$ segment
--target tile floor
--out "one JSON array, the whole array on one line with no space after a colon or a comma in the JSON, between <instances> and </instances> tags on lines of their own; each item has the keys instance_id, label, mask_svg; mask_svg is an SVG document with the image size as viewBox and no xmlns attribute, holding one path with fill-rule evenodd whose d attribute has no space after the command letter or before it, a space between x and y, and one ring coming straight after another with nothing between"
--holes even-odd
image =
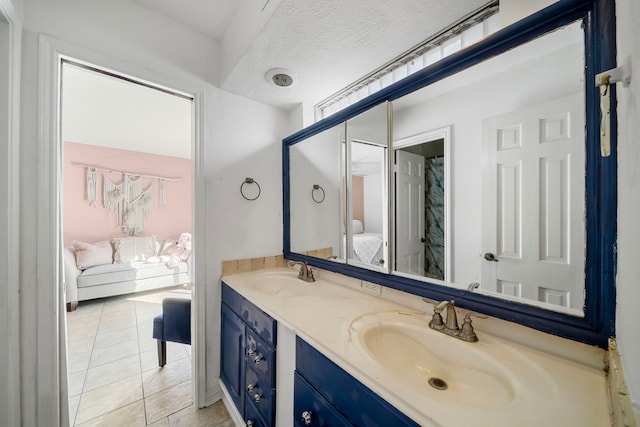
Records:
<instances>
[{"instance_id":1,"label":"tile floor","mask_svg":"<svg viewBox=\"0 0 640 427\"><path fill-rule=\"evenodd\" d=\"M164 368L158 368L157 345L152 336L153 317L160 313L162 299L168 296L190 298L191 291L183 287L80 302L76 311L67 313L67 330L69 381L69 401L71 426L211 426L230 427L234 425L221 401L205 409L195 410L192 400L191 363L191 346L167 342L167 363Z\"/></svg>"}]
</instances>

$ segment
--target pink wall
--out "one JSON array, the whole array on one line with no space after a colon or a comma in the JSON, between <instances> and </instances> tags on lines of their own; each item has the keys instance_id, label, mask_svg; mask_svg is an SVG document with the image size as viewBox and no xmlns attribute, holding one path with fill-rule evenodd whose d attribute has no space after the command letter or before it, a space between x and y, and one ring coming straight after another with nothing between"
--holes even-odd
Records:
<instances>
[{"instance_id":1,"label":"pink wall","mask_svg":"<svg viewBox=\"0 0 640 427\"><path fill-rule=\"evenodd\" d=\"M158 206L159 192L158 180L145 178L142 185L146 189L152 182L153 214L144 218L144 231L142 235L154 235L159 239L178 236L182 232L191 232L191 160L179 158L132 151L108 148L65 141L63 157L64 201L63 207L64 223L64 246L70 245L73 240L92 242L127 235L116 225L116 215L105 210L102 200L103 195L102 186L104 173L114 182L118 183L122 181L122 175L98 170L96 177L96 205L91 207L86 200L86 177L84 168L73 166L72 162L87 163L100 166L144 174L172 177L181 177L182 181L166 182L167 206L161 210Z\"/></svg>"}]
</instances>

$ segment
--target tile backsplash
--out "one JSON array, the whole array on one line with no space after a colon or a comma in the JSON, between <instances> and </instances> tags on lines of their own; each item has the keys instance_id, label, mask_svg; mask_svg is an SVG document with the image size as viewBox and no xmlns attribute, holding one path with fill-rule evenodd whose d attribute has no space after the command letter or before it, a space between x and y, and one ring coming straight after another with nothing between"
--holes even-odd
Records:
<instances>
[{"instance_id":1,"label":"tile backsplash","mask_svg":"<svg viewBox=\"0 0 640 427\"><path fill-rule=\"evenodd\" d=\"M282 255L275 256L271 256L254 258L223 261L222 275L228 275L240 273L243 273L278 267L287 267L286 261Z\"/></svg>"},{"instance_id":2,"label":"tile backsplash","mask_svg":"<svg viewBox=\"0 0 640 427\"><path fill-rule=\"evenodd\" d=\"M243 273L279 267L287 267L287 260L281 255L274 256L271 256L234 260L223 261L222 270L223 276L232 274ZM333 257L333 248L329 247L303 252L304 256L305 255L326 259Z\"/></svg>"}]
</instances>

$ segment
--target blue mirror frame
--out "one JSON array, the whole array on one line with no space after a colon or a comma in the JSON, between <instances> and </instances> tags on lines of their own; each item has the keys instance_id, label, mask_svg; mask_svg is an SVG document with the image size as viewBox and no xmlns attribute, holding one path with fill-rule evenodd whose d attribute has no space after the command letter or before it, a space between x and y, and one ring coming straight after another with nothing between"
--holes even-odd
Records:
<instances>
[{"instance_id":1,"label":"blue mirror frame","mask_svg":"<svg viewBox=\"0 0 640 427\"><path fill-rule=\"evenodd\" d=\"M615 293L617 214L617 115L615 110L616 88L611 85L611 156L601 158L599 138L600 125L599 94L594 82L596 74L616 66L616 43L614 2L606 0L562 0L522 20L499 31L479 42L403 79L341 111L291 135L283 140L283 253L286 259L306 262L311 265L413 294L437 300L454 299L458 306L574 340L606 348L608 338L615 335ZM377 272L291 252L290 247L290 230L289 147L315 134L339 124L381 103L396 99L507 51L566 24L582 19L585 33L586 154L586 223L585 298L584 317L577 317L532 306L409 278Z\"/></svg>"}]
</instances>

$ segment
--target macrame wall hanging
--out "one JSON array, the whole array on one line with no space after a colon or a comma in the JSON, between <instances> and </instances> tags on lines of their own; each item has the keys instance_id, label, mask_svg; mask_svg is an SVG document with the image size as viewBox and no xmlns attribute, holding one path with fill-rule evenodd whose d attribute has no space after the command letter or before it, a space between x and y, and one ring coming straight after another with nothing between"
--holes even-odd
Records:
<instances>
[{"instance_id":1,"label":"macrame wall hanging","mask_svg":"<svg viewBox=\"0 0 640 427\"><path fill-rule=\"evenodd\" d=\"M86 199L90 206L95 206L96 198L96 176L97 174L95 169L86 168Z\"/></svg>"},{"instance_id":2,"label":"macrame wall hanging","mask_svg":"<svg viewBox=\"0 0 640 427\"><path fill-rule=\"evenodd\" d=\"M165 208L167 204L166 181L165 179L160 179L159 182L159 199L158 204L160 209L161 209Z\"/></svg>"},{"instance_id":3,"label":"macrame wall hanging","mask_svg":"<svg viewBox=\"0 0 640 427\"><path fill-rule=\"evenodd\" d=\"M144 231L144 217L150 216L153 212L153 183L158 180L158 208L165 208L167 204L167 181L181 181L180 177L168 177L142 174L118 170L80 163L72 163L72 164L86 169L86 199L90 206L95 206L96 194L97 170L103 170L103 196L103 206L108 212L116 214L116 225L129 235L140 234ZM106 173L118 173L122 175L121 182L117 183L111 180ZM143 178L151 179L150 183L144 189Z\"/></svg>"}]
</instances>

